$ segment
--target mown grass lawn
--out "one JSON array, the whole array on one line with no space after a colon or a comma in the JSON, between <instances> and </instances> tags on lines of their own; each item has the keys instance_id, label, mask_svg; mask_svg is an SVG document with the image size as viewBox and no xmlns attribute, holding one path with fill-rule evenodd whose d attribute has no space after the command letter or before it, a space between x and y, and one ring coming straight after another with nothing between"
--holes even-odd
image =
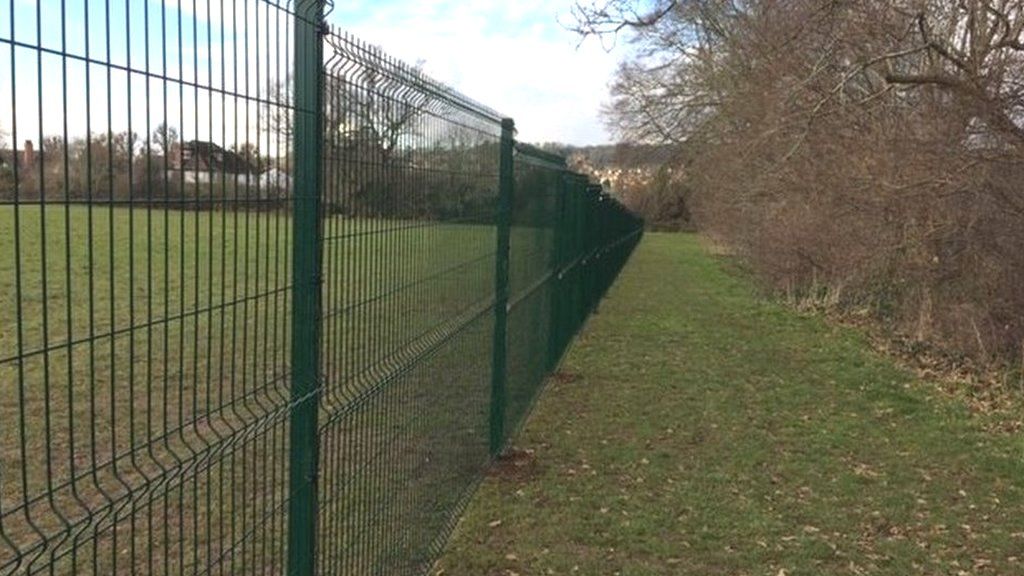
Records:
<instances>
[{"instance_id":1,"label":"mown grass lawn","mask_svg":"<svg viewBox=\"0 0 1024 576\"><path fill-rule=\"evenodd\" d=\"M760 297L746 279L706 253L694 236L650 234L643 243L565 361L518 440L515 457L500 465L477 492L434 575L784 575L851 574L1024 575L1024 447L1019 436L985 433L981 418L871 351L861 334L791 310Z\"/></svg>"},{"instance_id":2,"label":"mown grass lawn","mask_svg":"<svg viewBox=\"0 0 1024 576\"><path fill-rule=\"evenodd\" d=\"M289 444L292 253L291 215L286 211L203 211L56 204L0 207L0 573L252 573L283 573ZM336 527L326 552L344 551L350 565L387 567L422 560L461 491L486 460L486 425L476 431L478 462L467 462L464 447L449 441L453 428L488 410L489 376L472 372L490 367L490 314L476 313L493 305L495 237L493 226L477 223L328 217L324 219L321 432L331 438L324 457L324 522ZM514 275L530 269L531 246L551 237L521 226L513 236L523 256L512 265ZM476 321L440 350L427 354L424 342L475 312ZM365 543L383 532L388 525L392 542L415 531L402 548L370 549ZM388 481L423 487L417 492L381 488L382 462L390 465ZM387 376L388 392L352 400ZM397 494L414 499L419 508L396 506ZM368 456L403 451L404 462ZM447 374L446 387L438 393L438 374ZM432 462L414 470L407 463ZM361 457L373 464L349 465Z\"/></svg>"}]
</instances>

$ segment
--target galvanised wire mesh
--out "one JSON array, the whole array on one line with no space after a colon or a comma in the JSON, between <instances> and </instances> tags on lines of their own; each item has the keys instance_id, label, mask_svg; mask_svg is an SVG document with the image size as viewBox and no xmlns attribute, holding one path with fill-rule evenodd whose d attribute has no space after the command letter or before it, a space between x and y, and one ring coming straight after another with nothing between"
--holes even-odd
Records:
<instances>
[{"instance_id":1,"label":"galvanised wire mesh","mask_svg":"<svg viewBox=\"0 0 1024 576\"><path fill-rule=\"evenodd\" d=\"M0 574L421 574L427 572L477 483L523 421L548 376L639 240L642 223L555 156L515 142L513 122L368 45L323 25L323 2L260 0L73 0L30 3L8 0L0 12L0 96L0 415Z\"/></svg>"}]
</instances>

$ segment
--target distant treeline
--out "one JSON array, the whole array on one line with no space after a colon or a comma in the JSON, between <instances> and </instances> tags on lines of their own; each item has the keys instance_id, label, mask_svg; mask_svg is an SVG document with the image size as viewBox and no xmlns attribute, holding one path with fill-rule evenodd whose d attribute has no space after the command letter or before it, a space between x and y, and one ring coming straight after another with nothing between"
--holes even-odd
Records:
<instances>
[{"instance_id":1,"label":"distant treeline","mask_svg":"<svg viewBox=\"0 0 1024 576\"><path fill-rule=\"evenodd\" d=\"M132 133L124 132L71 139L66 144L61 137L47 137L38 151L29 141L16 150L0 149L0 203L39 201L80 203L159 204L182 209L266 210L287 206L291 196L290 157L262 157L256 147L248 143L225 148L206 142L180 143L176 130L162 128L148 140ZM329 213L365 217L431 219L492 220L497 183L495 175L465 168L488 165L498 155L498 144L453 133L429 146L403 147L372 130L362 129L332 135L326 146L324 208ZM191 149L212 156L207 160L182 160L182 148ZM237 161L222 162L228 154Z\"/></svg>"}]
</instances>

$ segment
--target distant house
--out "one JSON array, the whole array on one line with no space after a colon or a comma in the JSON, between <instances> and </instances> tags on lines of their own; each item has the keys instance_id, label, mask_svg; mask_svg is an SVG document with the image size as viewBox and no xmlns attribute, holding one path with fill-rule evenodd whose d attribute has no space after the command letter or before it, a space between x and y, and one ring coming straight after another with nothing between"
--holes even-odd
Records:
<instances>
[{"instance_id":1,"label":"distant house","mask_svg":"<svg viewBox=\"0 0 1024 576\"><path fill-rule=\"evenodd\" d=\"M174 146L171 152L171 169L179 173L182 179L188 183L230 183L240 185L255 185L259 178L259 170L243 156L211 142L193 140Z\"/></svg>"}]
</instances>

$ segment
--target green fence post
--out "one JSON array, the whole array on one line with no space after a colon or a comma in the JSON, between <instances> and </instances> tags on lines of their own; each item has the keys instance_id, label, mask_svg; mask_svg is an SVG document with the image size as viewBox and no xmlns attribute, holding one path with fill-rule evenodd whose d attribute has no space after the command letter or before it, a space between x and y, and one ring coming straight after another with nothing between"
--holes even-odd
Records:
<instances>
[{"instance_id":1,"label":"green fence post","mask_svg":"<svg viewBox=\"0 0 1024 576\"><path fill-rule=\"evenodd\" d=\"M495 316L493 340L490 419L490 451L492 456L497 456L504 444L504 427L506 400L507 362L507 321L509 294L509 270L510 236L514 187L514 121L510 118L504 118L502 122L499 174L499 197L496 217L497 239L495 278Z\"/></svg>"},{"instance_id":2,"label":"green fence post","mask_svg":"<svg viewBox=\"0 0 1024 576\"><path fill-rule=\"evenodd\" d=\"M317 423L319 395L319 322L321 281L319 204L322 156L321 89L322 44L320 36L323 14L323 0L299 0L295 14L294 132L291 145L295 160L293 200L292 292L291 395L288 524L288 576L313 576L315 569L317 510L318 439Z\"/></svg>"}]
</instances>

